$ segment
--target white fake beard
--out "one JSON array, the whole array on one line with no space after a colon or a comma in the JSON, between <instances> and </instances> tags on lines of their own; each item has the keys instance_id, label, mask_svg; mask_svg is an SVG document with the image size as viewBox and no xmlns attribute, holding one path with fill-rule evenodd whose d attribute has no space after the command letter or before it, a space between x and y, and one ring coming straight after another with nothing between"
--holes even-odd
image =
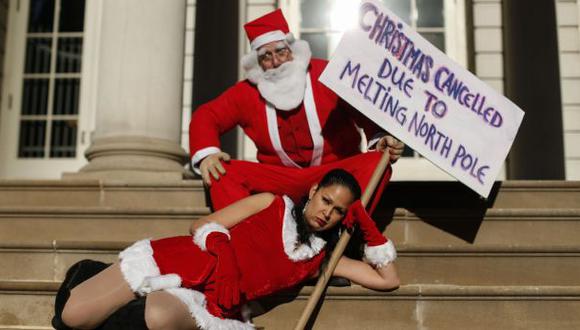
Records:
<instances>
[{"instance_id":1,"label":"white fake beard","mask_svg":"<svg viewBox=\"0 0 580 330\"><path fill-rule=\"evenodd\" d=\"M293 60L285 63L274 69L270 69L263 73L262 77L258 81L257 86L260 93L266 100L274 105L277 109L289 111L296 108L302 103L304 96L306 84L306 67L297 61Z\"/></svg>"},{"instance_id":2,"label":"white fake beard","mask_svg":"<svg viewBox=\"0 0 580 330\"><path fill-rule=\"evenodd\" d=\"M274 69L270 69L264 72L258 64L256 54L253 52L247 55L242 61L247 77L252 83L256 84L261 95L265 100L273 105L277 110L289 111L295 109L303 102L306 85L307 71L310 60L311 54L309 46L305 41L297 40L291 45L293 60L287 62Z\"/></svg>"}]
</instances>

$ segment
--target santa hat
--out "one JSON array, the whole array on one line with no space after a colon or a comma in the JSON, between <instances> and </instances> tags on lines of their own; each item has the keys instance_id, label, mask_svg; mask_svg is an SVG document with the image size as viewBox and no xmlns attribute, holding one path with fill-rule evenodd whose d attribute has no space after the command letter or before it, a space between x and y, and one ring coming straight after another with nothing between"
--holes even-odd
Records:
<instances>
[{"instance_id":1,"label":"santa hat","mask_svg":"<svg viewBox=\"0 0 580 330\"><path fill-rule=\"evenodd\" d=\"M249 39L252 50L256 50L260 47L268 43L275 41L287 40L291 42L293 41L293 37L289 30L287 22L281 10L278 9L245 24L244 28Z\"/></svg>"}]
</instances>

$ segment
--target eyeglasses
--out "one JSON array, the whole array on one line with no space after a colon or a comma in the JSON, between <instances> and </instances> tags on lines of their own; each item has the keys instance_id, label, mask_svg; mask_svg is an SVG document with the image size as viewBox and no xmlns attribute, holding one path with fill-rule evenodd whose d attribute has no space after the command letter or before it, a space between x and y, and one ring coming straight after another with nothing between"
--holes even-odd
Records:
<instances>
[{"instance_id":1,"label":"eyeglasses","mask_svg":"<svg viewBox=\"0 0 580 330\"><path fill-rule=\"evenodd\" d=\"M277 49L276 48L274 52L267 51L264 53L258 56L258 60L261 62L268 62L272 61L275 56L278 60L285 60L288 56L290 53L290 49L287 47L282 47Z\"/></svg>"}]
</instances>

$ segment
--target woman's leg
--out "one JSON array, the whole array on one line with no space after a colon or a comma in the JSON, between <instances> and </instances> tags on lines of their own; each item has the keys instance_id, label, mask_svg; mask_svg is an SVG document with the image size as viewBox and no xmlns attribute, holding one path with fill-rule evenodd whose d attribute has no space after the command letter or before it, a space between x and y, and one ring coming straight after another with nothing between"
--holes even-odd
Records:
<instances>
[{"instance_id":1,"label":"woman's leg","mask_svg":"<svg viewBox=\"0 0 580 330\"><path fill-rule=\"evenodd\" d=\"M114 312L135 298L134 294L125 280L121 272L119 264L115 263L95 276L80 284L71 290L70 297L65 305L62 316L63 321L70 327L82 329L91 329L96 327L100 324Z\"/></svg>"},{"instance_id":2,"label":"woman's leg","mask_svg":"<svg viewBox=\"0 0 580 330\"><path fill-rule=\"evenodd\" d=\"M178 330L180 329L189 330L198 328L186 305L173 295L163 291L157 291L147 295L145 310L145 320L148 328L152 330L174 329Z\"/></svg>"},{"instance_id":3,"label":"woman's leg","mask_svg":"<svg viewBox=\"0 0 580 330\"><path fill-rule=\"evenodd\" d=\"M108 267L108 265L102 262L88 259L84 259L72 265L68 270L55 298L54 309L55 313L51 323L54 328L60 330L70 330L70 328L64 324L61 317L64 307L70 296L70 291L76 286L94 276Z\"/></svg>"}]
</instances>

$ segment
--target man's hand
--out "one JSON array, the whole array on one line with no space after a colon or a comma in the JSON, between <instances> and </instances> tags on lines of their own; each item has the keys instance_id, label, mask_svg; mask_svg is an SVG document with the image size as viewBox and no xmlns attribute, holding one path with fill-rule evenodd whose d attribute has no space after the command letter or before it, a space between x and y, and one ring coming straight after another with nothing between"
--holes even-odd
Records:
<instances>
[{"instance_id":1,"label":"man's hand","mask_svg":"<svg viewBox=\"0 0 580 330\"><path fill-rule=\"evenodd\" d=\"M219 152L208 156L201 161L200 166L200 170L202 178L205 184L209 186L211 185L211 176L216 180L220 179L221 175L225 175L226 171L221 163L222 160L228 162L231 158L229 154L224 152Z\"/></svg>"},{"instance_id":2,"label":"man's hand","mask_svg":"<svg viewBox=\"0 0 580 330\"><path fill-rule=\"evenodd\" d=\"M395 163L401 156L403 152L405 147L404 143L389 135L385 135L377 142L376 149L379 151L386 152L387 150L390 154L390 162Z\"/></svg>"}]
</instances>

